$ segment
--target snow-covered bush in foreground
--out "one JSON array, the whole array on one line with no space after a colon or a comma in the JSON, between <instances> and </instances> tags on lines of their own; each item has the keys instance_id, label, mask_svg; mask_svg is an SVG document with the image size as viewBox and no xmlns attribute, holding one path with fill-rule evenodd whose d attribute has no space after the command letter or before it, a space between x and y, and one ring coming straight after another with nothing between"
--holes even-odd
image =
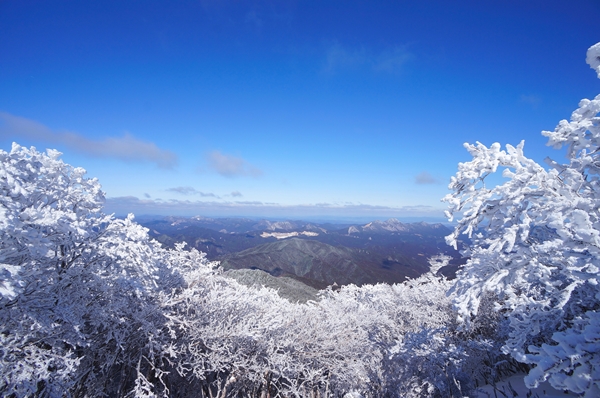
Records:
<instances>
[{"instance_id":1,"label":"snow-covered bush in foreground","mask_svg":"<svg viewBox=\"0 0 600 398\"><path fill-rule=\"evenodd\" d=\"M450 282L429 275L400 285L344 286L338 291L325 290L320 301L304 304L290 303L269 289L257 290L243 286L230 279L216 275L203 274L199 276L192 273L188 289L172 297L169 327L177 342L173 349L178 361L178 371L192 382L176 391L182 395L194 391L202 391L203 396L339 396L351 392L366 397L390 396L395 397L450 396L468 392L471 386L460 369L465 354L458 347L453 326L452 302L446 295Z\"/></svg>"},{"instance_id":2,"label":"snow-covered bush in foreground","mask_svg":"<svg viewBox=\"0 0 600 398\"><path fill-rule=\"evenodd\" d=\"M592 100L583 99L569 121L562 120L553 132L542 132L555 148L567 147L568 164L560 164L547 158L548 170L523 155L523 141L516 147L508 145L505 152L497 143L488 148L480 143L465 146L473 157L472 161L459 164L459 170L450 185L453 193L444 198L450 205L449 215L462 214L454 233L446 239L454 246L460 232L472 237L472 245L466 254L471 258L458 276L454 289L461 318L467 323L477 316L483 296L496 296L496 310L508 318L510 331L502 350L517 360L534 366L525 381L531 387L547 379L555 388L595 396L600 394L600 218L600 95ZM587 61L600 77L600 42L588 50ZM503 167L503 175L508 181L495 187L486 187L485 178Z\"/></svg>"},{"instance_id":3,"label":"snow-covered bush in foreground","mask_svg":"<svg viewBox=\"0 0 600 398\"><path fill-rule=\"evenodd\" d=\"M134 223L131 217L119 221L101 212L104 198L97 180L84 178L84 169L71 167L59 160L59 153L50 149L46 155L14 144L11 153L0 151L0 373L0 390L20 396L62 396L68 392L76 396L104 395L117 396L123 395L153 372L152 368L162 354L160 344L165 320L156 298L160 292L183 286L183 280L168 267L176 262L177 252L167 252L149 239L145 229Z\"/></svg>"},{"instance_id":4,"label":"snow-covered bush in foreground","mask_svg":"<svg viewBox=\"0 0 600 398\"><path fill-rule=\"evenodd\" d=\"M400 285L346 286L337 291L326 290L319 301L296 305L278 296L274 290L248 288L219 274L199 251L183 251L183 244L167 251L148 237L147 230L134 223L132 216L121 220L102 214L103 195L97 180L84 178L85 170L64 164L55 150L42 153L15 145L9 153L0 150L0 393L10 396L85 397L203 396L216 397L253 396L289 397L336 396L391 397L456 396L469 392L472 386L462 368L467 358L457 334L451 300L446 294L451 282L430 274Z\"/></svg>"}]
</instances>

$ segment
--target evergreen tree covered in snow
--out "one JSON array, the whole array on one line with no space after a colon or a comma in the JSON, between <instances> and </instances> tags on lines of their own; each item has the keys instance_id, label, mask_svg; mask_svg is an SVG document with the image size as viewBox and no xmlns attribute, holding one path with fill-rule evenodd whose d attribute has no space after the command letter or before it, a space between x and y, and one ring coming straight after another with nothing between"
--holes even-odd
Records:
<instances>
[{"instance_id":1,"label":"evergreen tree covered in snow","mask_svg":"<svg viewBox=\"0 0 600 398\"><path fill-rule=\"evenodd\" d=\"M458 235L466 232L472 239L472 245L465 253L471 258L459 274L453 291L457 294L456 302L463 321L469 323L477 316L484 297L495 297L496 308L509 322L510 330L502 348L504 352L533 367L526 378L526 385L533 387L548 379L555 388L596 396L600 394L600 95L592 100L583 99L569 121L562 120L554 131L542 132L555 148L566 147L568 163L562 164L547 158L545 168L525 156L523 141L515 147L508 145L503 151L498 143L486 148L482 143L464 145L473 157L472 161L459 164L459 170L449 186L454 192L443 199L450 204L448 216L460 215L455 232L446 239L456 247ZM588 49L587 62L600 75L600 42ZM493 188L485 185L486 178L499 168L503 169L502 175L507 181Z\"/></svg>"}]
</instances>

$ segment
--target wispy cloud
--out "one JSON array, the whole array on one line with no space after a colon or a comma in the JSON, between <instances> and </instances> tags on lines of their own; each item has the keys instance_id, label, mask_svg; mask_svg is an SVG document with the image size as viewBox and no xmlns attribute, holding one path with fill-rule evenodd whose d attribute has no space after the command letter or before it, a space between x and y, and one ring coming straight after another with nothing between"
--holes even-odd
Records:
<instances>
[{"instance_id":1,"label":"wispy cloud","mask_svg":"<svg viewBox=\"0 0 600 398\"><path fill-rule=\"evenodd\" d=\"M355 68L363 65L367 63L368 57L365 48L353 49L349 49L342 47L339 43L335 43L328 48L326 56L326 64L324 70L329 73L333 73L341 69Z\"/></svg>"},{"instance_id":2,"label":"wispy cloud","mask_svg":"<svg viewBox=\"0 0 600 398\"><path fill-rule=\"evenodd\" d=\"M236 201L229 204L231 204L238 206L257 206L261 207L265 205L266 204L260 201Z\"/></svg>"},{"instance_id":3,"label":"wispy cloud","mask_svg":"<svg viewBox=\"0 0 600 398\"><path fill-rule=\"evenodd\" d=\"M211 197L218 198L218 196L213 193L207 193L200 191L199 191L192 187L188 186L185 186L181 187L175 187L167 189L166 190L166 191L178 193L184 195L197 195L203 197Z\"/></svg>"},{"instance_id":4,"label":"wispy cloud","mask_svg":"<svg viewBox=\"0 0 600 398\"><path fill-rule=\"evenodd\" d=\"M414 58L414 55L409 52L403 47L396 47L391 49L386 50L379 54L375 59L373 63L373 68L375 71L386 72L392 73L398 71L408 62Z\"/></svg>"},{"instance_id":5,"label":"wispy cloud","mask_svg":"<svg viewBox=\"0 0 600 398\"><path fill-rule=\"evenodd\" d=\"M140 140L127 133L120 137L109 137L96 141L77 133L66 131L55 131L40 123L26 118L17 116L4 112L0 112L0 137L17 139L21 137L49 144L58 144L80 153L96 157L113 158L128 162L137 162L144 161L153 163L162 168L173 168L177 163L177 157L173 152L158 148L154 143Z\"/></svg>"},{"instance_id":6,"label":"wispy cloud","mask_svg":"<svg viewBox=\"0 0 600 398\"><path fill-rule=\"evenodd\" d=\"M243 196L241 192L237 191L232 191L230 195L233 197L241 197Z\"/></svg>"},{"instance_id":7,"label":"wispy cloud","mask_svg":"<svg viewBox=\"0 0 600 398\"><path fill-rule=\"evenodd\" d=\"M235 156L224 154L219 151L213 151L207 155L207 160L209 167L221 175L227 177L247 176L256 177L262 175L262 171L251 165L243 159Z\"/></svg>"},{"instance_id":8,"label":"wispy cloud","mask_svg":"<svg viewBox=\"0 0 600 398\"><path fill-rule=\"evenodd\" d=\"M338 71L345 70L354 70L362 68L368 68L376 72L383 72L392 73L400 71L406 63L413 59L414 55L407 50L405 46L399 46L385 49L381 51L377 52L370 51L364 47L356 48L345 47L336 42L327 48L324 70L324 72L332 74Z\"/></svg>"},{"instance_id":9,"label":"wispy cloud","mask_svg":"<svg viewBox=\"0 0 600 398\"><path fill-rule=\"evenodd\" d=\"M422 172L415 176L415 183L423 185L428 184L439 184L440 182L439 180L434 177L429 173L425 171Z\"/></svg>"}]
</instances>

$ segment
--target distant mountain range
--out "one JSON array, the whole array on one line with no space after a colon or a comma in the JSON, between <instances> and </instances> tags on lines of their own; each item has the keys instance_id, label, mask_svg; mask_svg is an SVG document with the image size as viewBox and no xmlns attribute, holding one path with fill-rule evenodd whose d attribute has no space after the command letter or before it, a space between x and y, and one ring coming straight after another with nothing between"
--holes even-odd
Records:
<instances>
[{"instance_id":1,"label":"distant mountain range","mask_svg":"<svg viewBox=\"0 0 600 398\"><path fill-rule=\"evenodd\" d=\"M348 284L395 283L404 281L407 277L414 278L430 270L429 259L434 256L444 254L452 258L448 265L439 271L452 278L457 269L464 261L459 253L445 243L444 237L452 232L444 224L412 223L403 223L393 218L386 221L373 221L363 225L354 224L312 223L301 221L282 221L254 220L242 218L209 218L196 216L191 218L173 217L142 218L137 221L148 228L151 236L165 245L170 246L177 242L186 241L188 245L206 253L209 259L221 261L221 267L234 277L246 284L282 284L281 288L288 291L291 287L290 279L312 288L309 294L333 284L342 285ZM303 296L295 291L294 297ZM254 270L241 272L232 270ZM299 290L295 282L293 289Z\"/></svg>"}]
</instances>

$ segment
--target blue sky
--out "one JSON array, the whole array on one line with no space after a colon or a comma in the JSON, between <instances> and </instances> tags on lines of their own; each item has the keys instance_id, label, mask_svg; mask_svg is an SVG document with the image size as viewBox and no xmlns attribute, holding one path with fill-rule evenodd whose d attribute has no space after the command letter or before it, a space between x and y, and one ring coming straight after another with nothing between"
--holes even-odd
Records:
<instances>
[{"instance_id":1,"label":"blue sky","mask_svg":"<svg viewBox=\"0 0 600 398\"><path fill-rule=\"evenodd\" d=\"M0 1L0 149L9 150L13 141L25 146L60 149L66 162L87 169L89 177L98 177L107 196L106 211L119 213L292 218L339 217L442 217L447 185L459 162L469 160L463 142L516 144L524 138L526 154L540 162L547 154L561 160L561 153L545 146L541 130L553 130L560 119L568 118L580 100L600 93L600 82L585 61L585 50L600 40L600 1L561 1L216 1Z\"/></svg>"}]
</instances>

